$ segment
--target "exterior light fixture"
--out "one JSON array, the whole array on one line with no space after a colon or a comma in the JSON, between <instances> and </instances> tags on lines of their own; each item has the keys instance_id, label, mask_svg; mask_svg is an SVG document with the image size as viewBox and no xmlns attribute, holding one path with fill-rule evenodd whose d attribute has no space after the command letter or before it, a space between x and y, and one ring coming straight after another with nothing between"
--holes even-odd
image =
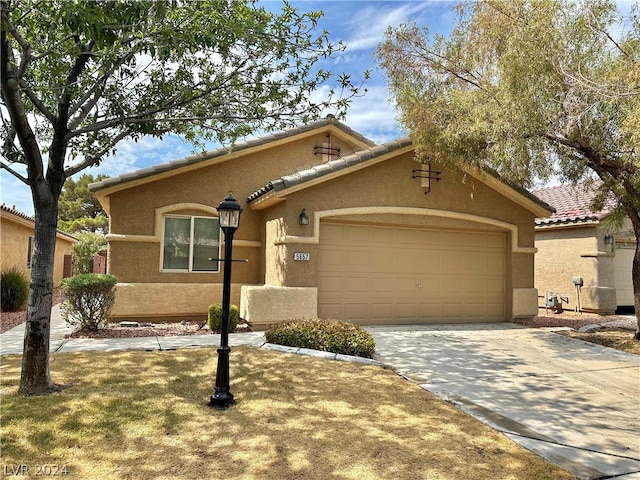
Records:
<instances>
[{"instance_id":1,"label":"exterior light fixture","mask_svg":"<svg viewBox=\"0 0 640 480\"><path fill-rule=\"evenodd\" d=\"M609 247L611 249L613 248L614 240L614 239L613 235L609 234L610 235L605 235L604 240L605 245Z\"/></svg>"},{"instance_id":2,"label":"exterior light fixture","mask_svg":"<svg viewBox=\"0 0 640 480\"><path fill-rule=\"evenodd\" d=\"M229 370L229 350L228 341L231 277L232 253L232 244L234 234L239 225L242 209L233 195L229 193L217 208L220 226L224 233L225 239L224 269L223 284L221 330L220 348L217 350L218 356L215 389L214 393L210 398L209 406L218 409L227 409L235 403L234 398L230 391Z\"/></svg>"},{"instance_id":3,"label":"exterior light fixture","mask_svg":"<svg viewBox=\"0 0 640 480\"><path fill-rule=\"evenodd\" d=\"M299 224L302 225L308 225L309 223L309 218L306 213L306 209L304 208L303 208L299 216Z\"/></svg>"}]
</instances>

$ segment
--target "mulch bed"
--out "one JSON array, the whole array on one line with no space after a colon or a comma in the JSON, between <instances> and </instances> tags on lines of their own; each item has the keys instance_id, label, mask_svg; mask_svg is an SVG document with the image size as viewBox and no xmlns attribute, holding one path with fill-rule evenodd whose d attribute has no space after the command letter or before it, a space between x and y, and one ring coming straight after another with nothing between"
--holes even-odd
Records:
<instances>
[{"instance_id":1,"label":"mulch bed","mask_svg":"<svg viewBox=\"0 0 640 480\"><path fill-rule=\"evenodd\" d=\"M578 313L566 310L561 313L557 314L550 310L540 309L539 315L534 317L530 320L522 319L515 320L514 323L534 328L553 327L568 327L577 330L584 326L616 321L628 321L628 317L616 315L600 315L592 313Z\"/></svg>"},{"instance_id":2,"label":"mulch bed","mask_svg":"<svg viewBox=\"0 0 640 480\"><path fill-rule=\"evenodd\" d=\"M96 332L81 329L68 336L72 338L115 338L186 335L206 335L212 333L203 322L193 321L186 321L175 323L143 323L138 327L121 327L117 324L107 326ZM556 315L550 310L540 309L540 314L532 319L528 320L517 320L513 323L535 328L550 327L568 327L576 330L583 326L625 319L624 317L613 315L599 315L591 313L576 313L572 311L565 311ZM0 333L20 324L26 320L26 310L16 312L2 312L0 316ZM252 331L246 323L240 323L234 332L243 332ZM60 303L61 299L59 289L55 288L54 293L54 304Z\"/></svg>"}]
</instances>

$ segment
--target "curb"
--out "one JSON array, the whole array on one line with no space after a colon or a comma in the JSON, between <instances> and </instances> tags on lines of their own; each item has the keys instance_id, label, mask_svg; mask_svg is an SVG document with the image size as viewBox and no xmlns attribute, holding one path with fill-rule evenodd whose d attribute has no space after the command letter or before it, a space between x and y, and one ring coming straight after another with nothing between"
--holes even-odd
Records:
<instances>
[{"instance_id":1,"label":"curb","mask_svg":"<svg viewBox=\"0 0 640 480\"><path fill-rule=\"evenodd\" d=\"M374 366L385 367L385 364L376 360L362 357L352 356L323 351L316 350L298 347L283 346L283 345L268 343L266 342L259 347L275 352L295 354L313 357L315 358L348 362Z\"/></svg>"}]
</instances>

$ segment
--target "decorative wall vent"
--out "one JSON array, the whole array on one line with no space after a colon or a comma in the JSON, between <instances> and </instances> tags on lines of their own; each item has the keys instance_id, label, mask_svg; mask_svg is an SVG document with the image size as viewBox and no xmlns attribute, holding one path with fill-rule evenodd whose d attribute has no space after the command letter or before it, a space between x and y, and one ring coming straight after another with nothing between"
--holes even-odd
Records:
<instances>
[{"instance_id":1,"label":"decorative wall vent","mask_svg":"<svg viewBox=\"0 0 640 480\"><path fill-rule=\"evenodd\" d=\"M422 163L420 169L412 169L412 179L419 178L420 180L421 187L425 188L425 194L429 193L431 185L431 180L440 181L441 179L441 171L432 171L431 168L430 162L426 163Z\"/></svg>"},{"instance_id":2,"label":"decorative wall vent","mask_svg":"<svg viewBox=\"0 0 640 480\"><path fill-rule=\"evenodd\" d=\"M323 155L323 160L328 161L340 158L340 148L336 147L332 147L331 142L330 134L326 134L327 142L325 142L320 146L314 146L314 155Z\"/></svg>"}]
</instances>

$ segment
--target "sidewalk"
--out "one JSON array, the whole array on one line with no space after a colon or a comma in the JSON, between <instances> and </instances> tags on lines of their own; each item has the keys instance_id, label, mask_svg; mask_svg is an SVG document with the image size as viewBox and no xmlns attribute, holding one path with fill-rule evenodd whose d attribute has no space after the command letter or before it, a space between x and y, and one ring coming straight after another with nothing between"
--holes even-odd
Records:
<instances>
[{"instance_id":1,"label":"sidewalk","mask_svg":"<svg viewBox=\"0 0 640 480\"><path fill-rule=\"evenodd\" d=\"M80 338L65 338L65 336L73 332L73 328L68 326L61 316L60 305L55 305L52 310L51 321L50 352L63 352L110 351L127 350L164 351L192 347L218 347L220 343L220 334L203 335L161 336L126 338L106 338L102 339ZM263 332L251 332L247 333L229 333L229 346L245 345L254 346L280 352L310 356L326 359L380 365L378 361L359 357L355 357L294 347L289 347L266 343ZM24 337L24 323L0 334L0 355L22 354Z\"/></svg>"},{"instance_id":2,"label":"sidewalk","mask_svg":"<svg viewBox=\"0 0 640 480\"><path fill-rule=\"evenodd\" d=\"M110 351L131 349L142 350L173 350L180 348L195 346L220 346L220 334L181 336L161 336L130 338L115 338L101 339L79 338L65 338L65 336L72 333L74 329L66 324L62 317L59 304L52 308L51 321L50 352ZM0 355L15 354L22 354L24 337L24 323L0 334ZM229 334L229 345L245 345L262 346L265 342L263 332L251 333Z\"/></svg>"}]
</instances>

